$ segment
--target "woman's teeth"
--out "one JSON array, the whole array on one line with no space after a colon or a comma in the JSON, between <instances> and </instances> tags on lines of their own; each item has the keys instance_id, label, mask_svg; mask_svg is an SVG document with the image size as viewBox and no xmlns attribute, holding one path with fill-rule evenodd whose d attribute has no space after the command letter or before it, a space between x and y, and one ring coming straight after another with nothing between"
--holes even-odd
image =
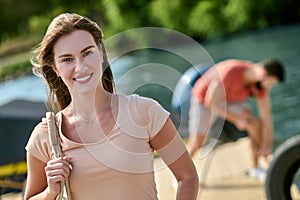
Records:
<instances>
[{"instance_id":1,"label":"woman's teeth","mask_svg":"<svg viewBox=\"0 0 300 200\"><path fill-rule=\"evenodd\" d=\"M77 78L73 78L73 80L81 82L83 82L89 79L92 75L93 74L90 74L84 77Z\"/></svg>"}]
</instances>

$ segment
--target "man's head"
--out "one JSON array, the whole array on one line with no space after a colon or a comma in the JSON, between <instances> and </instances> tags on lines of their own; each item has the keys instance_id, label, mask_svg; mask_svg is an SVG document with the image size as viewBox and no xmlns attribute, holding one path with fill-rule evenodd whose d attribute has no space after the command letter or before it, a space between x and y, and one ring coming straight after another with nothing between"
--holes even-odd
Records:
<instances>
[{"instance_id":1,"label":"man's head","mask_svg":"<svg viewBox=\"0 0 300 200\"><path fill-rule=\"evenodd\" d=\"M270 89L271 87L279 82L283 82L284 80L284 68L280 61L279 61L275 59L269 59L271 60L267 60L260 63L261 66L265 69L266 73L265 77L260 81L257 84L258 89L263 88Z\"/></svg>"},{"instance_id":2,"label":"man's head","mask_svg":"<svg viewBox=\"0 0 300 200\"><path fill-rule=\"evenodd\" d=\"M285 78L284 68L282 64L279 60L275 59L270 59L268 60L264 60L266 61L261 62L261 64L264 68L266 71L268 76L271 76L276 77L279 82L283 82Z\"/></svg>"}]
</instances>

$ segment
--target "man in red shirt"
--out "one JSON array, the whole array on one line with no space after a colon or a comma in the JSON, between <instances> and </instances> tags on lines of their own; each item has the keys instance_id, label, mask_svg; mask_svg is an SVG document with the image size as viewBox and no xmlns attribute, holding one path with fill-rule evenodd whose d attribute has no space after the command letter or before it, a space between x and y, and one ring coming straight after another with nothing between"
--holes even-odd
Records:
<instances>
[{"instance_id":1,"label":"man in red shirt","mask_svg":"<svg viewBox=\"0 0 300 200\"><path fill-rule=\"evenodd\" d=\"M191 157L201 147L207 134L212 132L211 128L214 123L221 123L216 121L217 117L225 119L235 125L238 130L242 131L246 131L250 139L253 157L253 165L249 172L249 175L263 179L265 178L265 173L258 165L258 156L266 156L270 154L272 149L273 137L271 110L269 99L269 91L273 85L284 80L284 70L282 64L277 60L274 59L259 63L252 63L248 61L236 60L228 60L218 63L212 67L198 79L193 88L192 92L189 116L189 129L190 135L188 147ZM256 99L260 117L258 118L254 116L246 104L247 97L252 97Z\"/></svg>"}]
</instances>

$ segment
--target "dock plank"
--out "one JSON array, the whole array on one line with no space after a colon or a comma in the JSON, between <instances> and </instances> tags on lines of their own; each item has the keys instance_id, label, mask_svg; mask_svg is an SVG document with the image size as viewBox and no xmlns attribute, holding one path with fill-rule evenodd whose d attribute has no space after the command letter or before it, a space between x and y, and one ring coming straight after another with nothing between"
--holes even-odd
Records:
<instances>
[{"instance_id":1,"label":"dock plank","mask_svg":"<svg viewBox=\"0 0 300 200\"><path fill-rule=\"evenodd\" d=\"M236 142L223 144L215 150L209 170L206 179L205 186L199 188L198 199L215 200L223 199L234 200L251 200L255 199L258 200L266 200L263 181L251 178L246 175L246 172L251 165L251 156L249 140L245 138ZM174 185L174 180L170 171L168 168L158 167L160 169L156 171L156 176L159 200L174 200L176 191ZM209 157L200 156L200 151L193 159L199 175L199 177L201 173L205 163ZM163 166L161 159L156 159L156 166Z\"/></svg>"}]
</instances>

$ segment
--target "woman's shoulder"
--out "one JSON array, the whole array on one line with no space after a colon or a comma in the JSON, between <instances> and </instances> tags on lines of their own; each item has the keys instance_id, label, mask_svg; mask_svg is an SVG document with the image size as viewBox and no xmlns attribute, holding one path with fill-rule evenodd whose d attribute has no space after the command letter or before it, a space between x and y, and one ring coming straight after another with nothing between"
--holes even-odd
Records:
<instances>
[{"instance_id":1,"label":"woman's shoulder","mask_svg":"<svg viewBox=\"0 0 300 200\"><path fill-rule=\"evenodd\" d=\"M118 99L124 102L124 101L128 103L129 105L133 105L138 107L143 106L148 106L160 104L157 101L151 98L138 95L139 94L122 95L118 94Z\"/></svg>"},{"instance_id":2,"label":"woman's shoulder","mask_svg":"<svg viewBox=\"0 0 300 200\"><path fill-rule=\"evenodd\" d=\"M51 152L51 149L49 145L49 140L48 131L47 122L45 118L42 118L41 122L40 122L35 126L33 130L26 146L25 149L28 151L33 155L45 163L49 160Z\"/></svg>"},{"instance_id":3,"label":"woman's shoulder","mask_svg":"<svg viewBox=\"0 0 300 200\"><path fill-rule=\"evenodd\" d=\"M149 97L141 96L137 94L128 94L130 95L117 94L118 99L121 100L125 100L132 103L137 102L157 102L157 101Z\"/></svg>"},{"instance_id":4,"label":"woman's shoulder","mask_svg":"<svg viewBox=\"0 0 300 200\"><path fill-rule=\"evenodd\" d=\"M45 117L41 118L41 121L37 123L36 127L35 125L35 129L37 129L42 130L47 129L47 121Z\"/></svg>"},{"instance_id":5,"label":"woman's shoulder","mask_svg":"<svg viewBox=\"0 0 300 200\"><path fill-rule=\"evenodd\" d=\"M32 136L41 138L42 137L47 137L48 131L47 121L46 118L42 118L42 119L34 128L31 135Z\"/></svg>"}]
</instances>

